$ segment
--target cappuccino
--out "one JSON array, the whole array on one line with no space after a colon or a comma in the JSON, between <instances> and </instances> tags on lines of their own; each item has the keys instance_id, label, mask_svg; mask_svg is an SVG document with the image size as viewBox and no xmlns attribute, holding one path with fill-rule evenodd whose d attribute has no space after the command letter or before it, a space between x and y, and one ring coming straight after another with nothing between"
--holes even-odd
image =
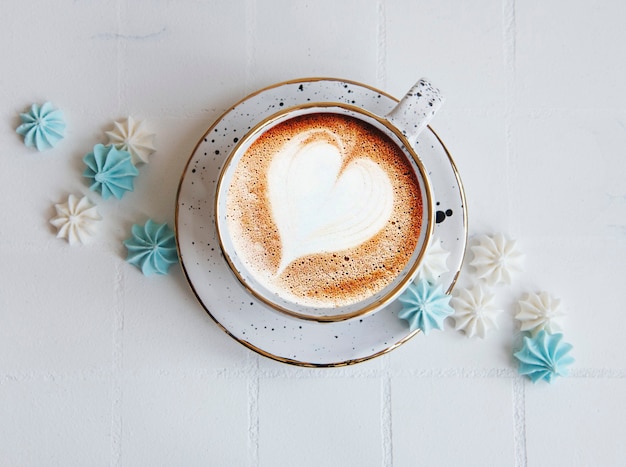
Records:
<instances>
[{"instance_id":1,"label":"cappuccino","mask_svg":"<svg viewBox=\"0 0 626 467\"><path fill-rule=\"evenodd\" d=\"M287 119L266 130L244 152L233 171L226 194L226 221L234 252L256 281L271 293L304 306L331 308L354 304L380 292L394 280L408 264L416 248L422 224L423 206L420 183L408 156L389 136L365 121L344 114L317 112Z\"/></svg>"}]
</instances>

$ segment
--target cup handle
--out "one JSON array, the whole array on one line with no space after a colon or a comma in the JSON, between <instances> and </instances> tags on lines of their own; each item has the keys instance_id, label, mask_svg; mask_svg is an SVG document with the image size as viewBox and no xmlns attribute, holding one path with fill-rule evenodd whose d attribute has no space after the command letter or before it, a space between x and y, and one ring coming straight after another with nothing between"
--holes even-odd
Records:
<instances>
[{"instance_id":1,"label":"cup handle","mask_svg":"<svg viewBox=\"0 0 626 467\"><path fill-rule=\"evenodd\" d=\"M443 103L445 99L439 90L431 84L429 80L422 78L410 89L394 109L389 113L385 117L389 122L400 130L407 139L411 145L415 145L418 136L426 127Z\"/></svg>"}]
</instances>

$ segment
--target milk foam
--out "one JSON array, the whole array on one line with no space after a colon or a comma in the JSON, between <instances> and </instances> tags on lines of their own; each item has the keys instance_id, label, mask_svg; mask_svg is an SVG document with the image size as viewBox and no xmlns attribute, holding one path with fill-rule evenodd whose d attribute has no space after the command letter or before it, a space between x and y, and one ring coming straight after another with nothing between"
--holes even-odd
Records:
<instances>
[{"instance_id":1,"label":"milk foam","mask_svg":"<svg viewBox=\"0 0 626 467\"><path fill-rule=\"evenodd\" d=\"M270 164L267 176L270 208L281 239L282 247L280 264L276 274L280 275L291 262L306 255L318 253L330 253L357 247L377 234L388 222L393 211L394 192L389 177L374 161L364 158L355 159L346 165L342 154L344 147L340 137L325 129L313 129L302 133L279 149Z\"/></svg>"},{"instance_id":2,"label":"milk foam","mask_svg":"<svg viewBox=\"0 0 626 467\"><path fill-rule=\"evenodd\" d=\"M254 141L238 161L229 184L226 201L226 219L229 237L237 256L251 276L271 293L300 304L322 308L332 308L357 302L375 294L391 283L407 264L417 243L422 222L422 203L420 187L414 170L401 149L379 130L353 117L331 113L315 113L289 119L269 129Z\"/></svg>"}]
</instances>

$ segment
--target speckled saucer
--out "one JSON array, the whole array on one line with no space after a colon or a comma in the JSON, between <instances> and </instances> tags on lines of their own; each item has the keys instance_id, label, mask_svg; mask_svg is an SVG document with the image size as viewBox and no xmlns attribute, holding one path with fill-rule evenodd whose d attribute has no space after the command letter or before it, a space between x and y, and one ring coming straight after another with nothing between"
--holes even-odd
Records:
<instances>
[{"instance_id":1,"label":"speckled saucer","mask_svg":"<svg viewBox=\"0 0 626 467\"><path fill-rule=\"evenodd\" d=\"M290 364L319 367L348 365L366 360L388 352L415 335L419 331L410 331L405 321L398 318L399 304L395 303L371 315L344 321L325 323L299 319L277 311L253 298L236 279L222 255L216 235L214 219L214 200L217 180L224 161L237 142L259 121L283 109L309 102L343 102L360 106L383 117L398 103L396 99L376 89L359 83L334 79L322 78L296 80L272 86L247 97L229 110L214 123L199 142L185 168L178 191L176 215L177 240L181 262L188 281L201 304L218 325L239 342L262 355ZM448 266L451 271L440 277L444 290L451 291L460 270L467 242L467 216L464 194L460 179L451 157L439 138L429 126L418 138L415 149L426 167L433 187L436 221L433 236L440 238L442 247L449 251Z\"/></svg>"}]
</instances>

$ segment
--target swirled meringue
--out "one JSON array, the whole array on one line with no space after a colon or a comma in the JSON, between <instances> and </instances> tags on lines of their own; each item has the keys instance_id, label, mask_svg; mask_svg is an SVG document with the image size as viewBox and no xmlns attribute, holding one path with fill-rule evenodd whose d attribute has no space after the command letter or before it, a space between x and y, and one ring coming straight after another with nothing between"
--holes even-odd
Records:
<instances>
[{"instance_id":1,"label":"swirled meringue","mask_svg":"<svg viewBox=\"0 0 626 467\"><path fill-rule=\"evenodd\" d=\"M568 367L575 361L569 354L572 348L572 344L562 342L563 334L551 334L542 329L536 336L524 336L522 349L513 354L519 361L518 373L528 376L534 383L540 380L544 380L550 382L557 376L566 376L568 373Z\"/></svg>"},{"instance_id":2,"label":"swirled meringue","mask_svg":"<svg viewBox=\"0 0 626 467\"><path fill-rule=\"evenodd\" d=\"M130 115L125 121L115 122L112 130L104 132L108 137L108 144L113 145L118 149L126 151L131 154L133 164L145 163L149 163L149 156L156 151L154 141L156 135L146 130L143 121L135 121Z\"/></svg>"},{"instance_id":3,"label":"swirled meringue","mask_svg":"<svg viewBox=\"0 0 626 467\"><path fill-rule=\"evenodd\" d=\"M425 280L420 280L409 285L407 289L402 293L398 299L402 305L402 309L398 314L398 318L408 321L411 332L420 328L426 336L433 329L443 330L445 318L453 314L454 311L450 305L450 296L445 294L442 290L441 285L434 286Z\"/></svg>"},{"instance_id":4,"label":"swirled meringue","mask_svg":"<svg viewBox=\"0 0 626 467\"><path fill-rule=\"evenodd\" d=\"M141 269L142 273L147 276L154 274L166 274L172 264L178 262L178 258L174 233L167 224L159 224L149 219L143 226L137 225L132 226L132 237L123 242L128 251L127 257L127 261Z\"/></svg>"},{"instance_id":5,"label":"swirled meringue","mask_svg":"<svg viewBox=\"0 0 626 467\"><path fill-rule=\"evenodd\" d=\"M502 311L494 306L494 295L479 284L470 289L461 289L456 292L451 301L454 312L453 317L455 321L455 330L462 331L469 337L477 336L483 339L489 330L498 328L496 318Z\"/></svg>"},{"instance_id":6,"label":"swirled meringue","mask_svg":"<svg viewBox=\"0 0 626 467\"><path fill-rule=\"evenodd\" d=\"M431 283L436 283L439 279L441 275L449 271L447 264L447 260L450 254L450 252L442 247L440 238L435 238L429 246L418 270L417 279L423 279Z\"/></svg>"},{"instance_id":7,"label":"swirled meringue","mask_svg":"<svg viewBox=\"0 0 626 467\"><path fill-rule=\"evenodd\" d=\"M562 322L565 314L560 306L560 300L551 296L545 292L541 292L537 294L533 293L528 293L523 299L519 301L519 312L514 316L520 323L521 331L529 331L534 334L542 330L545 330L551 333L562 331Z\"/></svg>"},{"instance_id":8,"label":"swirled meringue","mask_svg":"<svg viewBox=\"0 0 626 467\"><path fill-rule=\"evenodd\" d=\"M97 210L96 206L92 204L88 198L84 196L79 199L71 193L66 202L59 204L55 204L56 216L50 220L50 223L58 229L57 238L64 238L72 245L79 242L84 244L95 232L95 223L102 219Z\"/></svg>"},{"instance_id":9,"label":"swirled meringue","mask_svg":"<svg viewBox=\"0 0 626 467\"><path fill-rule=\"evenodd\" d=\"M83 160L87 167L83 174L87 178L91 181L90 189L93 191L99 191L104 199L108 199L112 195L119 199L123 196L126 191L133 191L133 180L139 173L136 167L132 164L130 153L118 149L113 146L106 146L99 144L93 147L93 151L85 156Z\"/></svg>"},{"instance_id":10,"label":"swirled meringue","mask_svg":"<svg viewBox=\"0 0 626 467\"><path fill-rule=\"evenodd\" d=\"M469 264L475 268L478 278L483 279L490 285L494 285L500 283L510 284L512 273L522 271L522 265L523 255L517 250L515 241L507 239L502 233L498 233L492 236L484 235L477 237L478 244L470 247L475 257Z\"/></svg>"},{"instance_id":11,"label":"swirled meringue","mask_svg":"<svg viewBox=\"0 0 626 467\"><path fill-rule=\"evenodd\" d=\"M22 124L17 127L16 132L24 137L24 142L26 146L33 146L39 151L52 148L64 137L65 124L62 111L55 109L49 101L42 105L32 104L31 108L29 112L20 114Z\"/></svg>"}]
</instances>

